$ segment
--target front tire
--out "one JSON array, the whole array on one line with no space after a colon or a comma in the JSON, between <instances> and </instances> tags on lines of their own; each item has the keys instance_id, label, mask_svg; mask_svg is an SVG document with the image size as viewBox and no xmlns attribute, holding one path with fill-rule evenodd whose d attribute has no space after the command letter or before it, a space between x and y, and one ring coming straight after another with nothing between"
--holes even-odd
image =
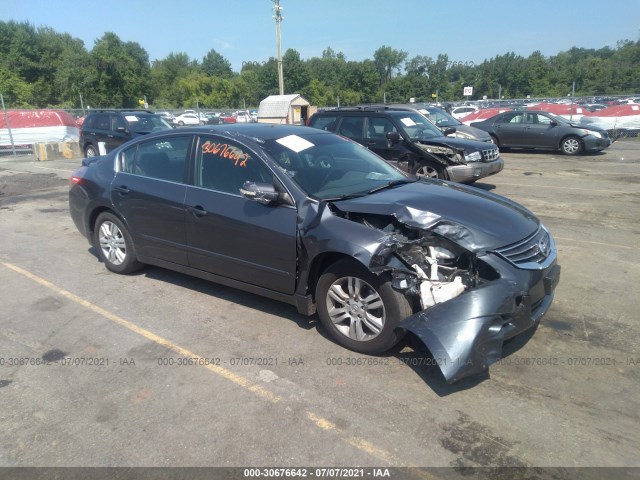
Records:
<instances>
[{"instance_id":1,"label":"front tire","mask_svg":"<svg viewBox=\"0 0 640 480\"><path fill-rule=\"evenodd\" d=\"M98 251L98 256L105 265L107 269L115 273L126 274L133 272L141 268L142 264L137 260L136 256L135 247L131 236L122 221L116 216L108 212L103 212L97 218L94 229L94 245Z\"/></svg>"},{"instance_id":2,"label":"front tire","mask_svg":"<svg viewBox=\"0 0 640 480\"><path fill-rule=\"evenodd\" d=\"M316 290L316 298L319 318L336 342L353 351L368 354L378 354L389 350L403 338L405 331L396 328L400 321L413 313L407 298L392 288L390 281L375 276L353 261L343 260L329 267L319 279Z\"/></svg>"},{"instance_id":3,"label":"front tire","mask_svg":"<svg viewBox=\"0 0 640 480\"><path fill-rule=\"evenodd\" d=\"M562 140L560 147L562 151L565 155L575 155L579 154L582 150L582 145L580 139L574 136L570 136Z\"/></svg>"},{"instance_id":4,"label":"front tire","mask_svg":"<svg viewBox=\"0 0 640 480\"><path fill-rule=\"evenodd\" d=\"M411 173L419 177L435 178L440 179L446 179L443 168L434 164L417 162L413 164L410 174Z\"/></svg>"}]
</instances>

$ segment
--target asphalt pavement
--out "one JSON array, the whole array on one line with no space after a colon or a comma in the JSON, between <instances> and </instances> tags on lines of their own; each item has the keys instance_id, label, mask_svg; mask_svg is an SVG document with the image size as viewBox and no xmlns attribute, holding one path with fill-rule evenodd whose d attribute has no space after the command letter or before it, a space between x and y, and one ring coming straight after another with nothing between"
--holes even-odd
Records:
<instances>
[{"instance_id":1,"label":"asphalt pavement","mask_svg":"<svg viewBox=\"0 0 640 480\"><path fill-rule=\"evenodd\" d=\"M411 467L640 467L640 327L637 316L640 309L640 140L619 140L602 154L574 157L551 153L513 151L504 154L505 171L476 183L475 187L510 197L536 213L555 236L562 272L554 304L535 333L514 339L505 348L504 359L491 367L488 375L447 385L429 357L404 344L386 356L374 357L352 353L333 343L314 317L299 316L294 307L152 266L128 277L109 273L73 224L68 212L68 178L81 160L36 162L30 157L0 157L0 400L0 467L26 466ZM421 477L437 478L438 472L425 471Z\"/></svg>"}]
</instances>

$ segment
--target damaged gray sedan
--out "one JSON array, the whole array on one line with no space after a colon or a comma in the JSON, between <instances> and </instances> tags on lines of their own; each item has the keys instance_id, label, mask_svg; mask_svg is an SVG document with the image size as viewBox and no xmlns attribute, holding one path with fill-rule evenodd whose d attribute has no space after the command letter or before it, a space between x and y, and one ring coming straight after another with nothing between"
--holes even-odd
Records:
<instances>
[{"instance_id":1,"label":"damaged gray sedan","mask_svg":"<svg viewBox=\"0 0 640 480\"><path fill-rule=\"evenodd\" d=\"M193 128L148 135L122 146L102 158L87 159L71 178L70 211L77 228L86 236L110 271L126 274L150 263L293 304L302 314L317 315L335 341L353 351L379 355L395 345L410 331L427 346L449 383L483 371L500 357L504 341L535 326L550 307L560 274L553 237L531 212L506 198L442 180L417 178L398 170L361 145L326 131L294 126L252 124Z\"/></svg>"}]
</instances>

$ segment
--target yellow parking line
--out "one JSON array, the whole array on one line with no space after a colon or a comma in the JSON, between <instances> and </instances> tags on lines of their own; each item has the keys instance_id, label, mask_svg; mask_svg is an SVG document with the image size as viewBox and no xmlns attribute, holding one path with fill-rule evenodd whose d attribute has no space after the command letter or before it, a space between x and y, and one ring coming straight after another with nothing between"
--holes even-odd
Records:
<instances>
[{"instance_id":1,"label":"yellow parking line","mask_svg":"<svg viewBox=\"0 0 640 480\"><path fill-rule=\"evenodd\" d=\"M590 192L610 193L626 194L633 193L627 191L609 190L591 189L575 187L558 186L542 185L523 184L505 183L500 182L495 184L498 186L506 186L523 187L546 188L556 189L581 191Z\"/></svg>"},{"instance_id":2,"label":"yellow parking line","mask_svg":"<svg viewBox=\"0 0 640 480\"><path fill-rule=\"evenodd\" d=\"M182 356L196 359L201 366L270 402L276 404L282 400L280 396L255 383L249 379L217 365L206 364L205 359L199 355L170 341L148 330L138 326L44 279L28 271L13 264L0 259L0 264L13 271L30 279L35 282L107 319L124 327L137 334ZM376 446L362 438L349 435L330 421L307 410L306 415L311 423L322 430L331 432L338 435L340 439L375 458L391 465L398 465L399 461L389 452Z\"/></svg>"},{"instance_id":3,"label":"yellow parking line","mask_svg":"<svg viewBox=\"0 0 640 480\"><path fill-rule=\"evenodd\" d=\"M169 340L157 335L150 331L138 326L66 290L61 288L46 280L26 270L4 261L0 261L4 266L26 277L84 307L99 315L100 315L144 337L153 342L169 349L182 356L196 359L197 362L214 373L274 403L280 402L281 398L277 395L252 382L248 379L236 374L218 365L207 364L204 358L189 350L179 346Z\"/></svg>"}]
</instances>

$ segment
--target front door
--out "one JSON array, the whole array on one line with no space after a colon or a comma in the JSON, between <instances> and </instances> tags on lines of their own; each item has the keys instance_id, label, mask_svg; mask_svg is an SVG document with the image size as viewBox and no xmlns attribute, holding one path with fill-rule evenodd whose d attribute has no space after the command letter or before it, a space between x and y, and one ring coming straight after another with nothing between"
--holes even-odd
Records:
<instances>
[{"instance_id":1,"label":"front door","mask_svg":"<svg viewBox=\"0 0 640 480\"><path fill-rule=\"evenodd\" d=\"M386 135L388 133L399 133L392 121L388 118L375 116L369 116L367 122L365 136L365 145L371 150L386 160L396 165L404 151L400 143L396 142L389 146Z\"/></svg>"},{"instance_id":2,"label":"front door","mask_svg":"<svg viewBox=\"0 0 640 480\"><path fill-rule=\"evenodd\" d=\"M294 207L287 205L265 206L242 196L239 191L245 181L274 184L277 180L265 164L252 152L242 144L211 135L200 137L196 152L194 186L188 188L185 202L186 210L186 227L189 263L191 267L218 275L291 295L295 288L297 256L296 252L297 212Z\"/></svg>"}]
</instances>

